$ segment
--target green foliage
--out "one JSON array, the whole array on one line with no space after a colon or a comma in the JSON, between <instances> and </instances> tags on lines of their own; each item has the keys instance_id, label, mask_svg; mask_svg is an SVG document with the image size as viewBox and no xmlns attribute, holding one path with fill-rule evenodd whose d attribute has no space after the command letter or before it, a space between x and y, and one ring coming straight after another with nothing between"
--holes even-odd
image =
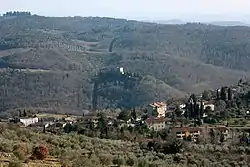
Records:
<instances>
[{"instance_id":1,"label":"green foliage","mask_svg":"<svg viewBox=\"0 0 250 167\"><path fill-rule=\"evenodd\" d=\"M134 166L135 162L136 161L132 158L128 158L126 161L126 165L130 166Z\"/></svg>"},{"instance_id":2,"label":"green foliage","mask_svg":"<svg viewBox=\"0 0 250 167\"><path fill-rule=\"evenodd\" d=\"M21 139L19 138L18 134L22 134L30 140L26 143L28 147L32 147L41 142L45 143L48 148L50 148L50 155L52 155L52 149L53 151L53 155L60 158L65 165L78 167L83 166L92 166L99 167L113 165L126 165L138 167L160 166L181 167L190 166L196 164L203 166L210 164L217 166L229 166L229 162L234 161L234 164L247 164L247 157L245 157L249 152L249 146L241 146L241 147L233 142L225 143L229 141L224 141L225 144L211 145L213 144L206 143L194 144L190 142L184 142L183 153L171 154L164 154L163 152L167 153L174 148L169 147L174 140L175 139L166 138L164 142L156 142L154 146L156 151L152 151L147 148L147 142L145 147L141 147L138 142L130 142L118 140L113 140L93 138L88 137L74 133L58 135L39 133L35 133L26 129L17 129L6 127L2 133L0 133L0 140L3 141L3 139L8 140L8 142L19 143ZM221 140L221 136L215 132L213 140L211 141ZM20 148L17 144L14 148ZM11 157L13 161L14 162L13 157ZM18 162L20 166L22 164Z\"/></svg>"},{"instance_id":3,"label":"green foliage","mask_svg":"<svg viewBox=\"0 0 250 167\"><path fill-rule=\"evenodd\" d=\"M101 136L102 138L105 134L107 136L108 131L107 126L107 122L106 118L103 113L100 113L100 117L98 121L98 126L100 130Z\"/></svg>"},{"instance_id":4,"label":"green foliage","mask_svg":"<svg viewBox=\"0 0 250 167\"><path fill-rule=\"evenodd\" d=\"M210 96L212 96L210 91L206 90L205 90L202 95L202 99L207 100L211 100L212 97Z\"/></svg>"},{"instance_id":5,"label":"green foliage","mask_svg":"<svg viewBox=\"0 0 250 167\"><path fill-rule=\"evenodd\" d=\"M14 145L13 150L14 155L20 160L24 160L28 157L26 157L28 154L29 153L27 145L25 143L21 143L17 145Z\"/></svg>"},{"instance_id":6,"label":"green foliage","mask_svg":"<svg viewBox=\"0 0 250 167\"><path fill-rule=\"evenodd\" d=\"M100 155L99 157L101 164L106 166L111 165L112 161L112 156L110 155Z\"/></svg>"},{"instance_id":7,"label":"green foliage","mask_svg":"<svg viewBox=\"0 0 250 167\"><path fill-rule=\"evenodd\" d=\"M108 69L121 66L128 70L141 75L142 79L132 90L115 83L103 85L100 89L99 108L114 107L130 107L147 104L158 99L183 96L188 92L200 92L205 89L214 88L227 84L233 83L241 76L249 77L249 61L248 56L250 52L250 40L244 37L250 34L249 27L221 27L198 24L174 25L165 25L128 21L124 19L101 18L97 17L85 18L80 17L60 18L33 16L28 12L9 12L5 15L11 18L1 20L0 48L1 52L0 66L1 70L0 84L4 86L0 88L2 100L0 109L4 110L22 106L57 107L65 110L70 109L88 108L91 103L93 86L91 79L99 70L104 68ZM26 17L16 17L23 15Z\"/></svg>"},{"instance_id":8,"label":"green foliage","mask_svg":"<svg viewBox=\"0 0 250 167\"><path fill-rule=\"evenodd\" d=\"M142 158L138 160L138 167L148 167L149 164L148 163L147 159L143 158Z\"/></svg>"},{"instance_id":9,"label":"green foliage","mask_svg":"<svg viewBox=\"0 0 250 167\"><path fill-rule=\"evenodd\" d=\"M113 160L113 164L118 165L120 166L125 164L124 159L121 157L115 157Z\"/></svg>"},{"instance_id":10,"label":"green foliage","mask_svg":"<svg viewBox=\"0 0 250 167\"><path fill-rule=\"evenodd\" d=\"M14 11L12 12L11 10L10 12L6 12L6 13L2 15L6 17L13 16L31 16L31 12L26 12Z\"/></svg>"},{"instance_id":11,"label":"green foliage","mask_svg":"<svg viewBox=\"0 0 250 167\"><path fill-rule=\"evenodd\" d=\"M118 119L122 120L127 121L130 119L130 113L131 112L127 111L124 110L120 112L117 118Z\"/></svg>"}]
</instances>

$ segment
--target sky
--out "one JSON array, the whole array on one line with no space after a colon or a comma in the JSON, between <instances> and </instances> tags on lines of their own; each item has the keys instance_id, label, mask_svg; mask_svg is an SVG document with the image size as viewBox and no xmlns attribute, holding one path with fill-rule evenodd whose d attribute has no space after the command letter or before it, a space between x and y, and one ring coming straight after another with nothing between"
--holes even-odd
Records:
<instances>
[{"instance_id":1,"label":"sky","mask_svg":"<svg viewBox=\"0 0 250 167\"><path fill-rule=\"evenodd\" d=\"M243 20L248 17L249 19L250 11L250 0L6 0L0 0L1 3L0 8L0 13L13 10L24 11L30 11L34 14L49 16L102 16L131 19L152 20L178 19L187 20L224 20Z\"/></svg>"}]
</instances>

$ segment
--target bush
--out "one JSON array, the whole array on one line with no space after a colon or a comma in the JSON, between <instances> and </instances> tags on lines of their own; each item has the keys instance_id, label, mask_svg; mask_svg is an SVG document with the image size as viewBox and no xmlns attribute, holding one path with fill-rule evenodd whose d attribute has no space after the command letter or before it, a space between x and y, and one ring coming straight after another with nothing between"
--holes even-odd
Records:
<instances>
[{"instance_id":1,"label":"bush","mask_svg":"<svg viewBox=\"0 0 250 167\"><path fill-rule=\"evenodd\" d=\"M5 152L11 152L13 148L11 147L13 146L11 142L5 141L1 141L0 147L0 151Z\"/></svg>"},{"instance_id":2,"label":"bush","mask_svg":"<svg viewBox=\"0 0 250 167\"><path fill-rule=\"evenodd\" d=\"M107 166L111 164L112 160L112 159L111 155L100 155L99 158L102 164L103 165Z\"/></svg>"},{"instance_id":3,"label":"bush","mask_svg":"<svg viewBox=\"0 0 250 167\"><path fill-rule=\"evenodd\" d=\"M42 160L46 158L48 156L49 152L48 148L46 146L42 145L41 145L37 147L36 146L33 152L33 157L37 159Z\"/></svg>"},{"instance_id":4,"label":"bush","mask_svg":"<svg viewBox=\"0 0 250 167\"><path fill-rule=\"evenodd\" d=\"M116 165L124 165L124 159L122 158L117 157L113 159L113 164Z\"/></svg>"},{"instance_id":5,"label":"bush","mask_svg":"<svg viewBox=\"0 0 250 167\"><path fill-rule=\"evenodd\" d=\"M128 158L126 161L126 165L130 166L134 166L135 162L136 161L132 158Z\"/></svg>"},{"instance_id":6,"label":"bush","mask_svg":"<svg viewBox=\"0 0 250 167\"><path fill-rule=\"evenodd\" d=\"M13 150L14 155L18 158L20 159L18 160L25 160L26 157L28 153L28 148L26 144L24 143L20 144L14 145Z\"/></svg>"},{"instance_id":7,"label":"bush","mask_svg":"<svg viewBox=\"0 0 250 167\"><path fill-rule=\"evenodd\" d=\"M92 167L96 165L95 163L91 163L93 162L89 159L80 157L77 157L73 162L72 167L86 167L84 166L88 167Z\"/></svg>"},{"instance_id":8,"label":"bush","mask_svg":"<svg viewBox=\"0 0 250 167\"><path fill-rule=\"evenodd\" d=\"M138 160L138 167L148 167L149 165L147 160L143 158L142 158Z\"/></svg>"}]
</instances>

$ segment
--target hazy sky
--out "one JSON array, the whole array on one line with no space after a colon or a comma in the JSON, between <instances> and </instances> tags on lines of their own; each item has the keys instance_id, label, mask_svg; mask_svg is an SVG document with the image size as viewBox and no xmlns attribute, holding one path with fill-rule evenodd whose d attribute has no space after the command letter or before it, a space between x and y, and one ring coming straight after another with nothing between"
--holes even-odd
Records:
<instances>
[{"instance_id":1,"label":"hazy sky","mask_svg":"<svg viewBox=\"0 0 250 167\"><path fill-rule=\"evenodd\" d=\"M250 14L250 0L6 0L1 0L0 11L1 13L12 10L26 10L36 14L50 16L76 16L74 15L83 16L108 16L113 17L132 18L155 19L173 19L177 18L184 19L200 19L201 15L216 15L212 17L216 19L219 14L222 19L230 19L232 20L247 14Z\"/></svg>"}]
</instances>

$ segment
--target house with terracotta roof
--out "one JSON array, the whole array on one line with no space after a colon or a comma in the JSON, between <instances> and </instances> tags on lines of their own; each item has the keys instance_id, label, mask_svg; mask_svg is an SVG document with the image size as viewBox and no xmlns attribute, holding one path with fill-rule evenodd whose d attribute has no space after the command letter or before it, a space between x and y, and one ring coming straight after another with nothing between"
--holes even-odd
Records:
<instances>
[{"instance_id":1,"label":"house with terracotta roof","mask_svg":"<svg viewBox=\"0 0 250 167\"><path fill-rule=\"evenodd\" d=\"M198 138L201 134L202 131L201 128L195 127L174 127L176 128L172 128L172 131L174 135L175 135L177 139L185 139L183 138L188 137L190 136L195 139L196 138Z\"/></svg>"},{"instance_id":2,"label":"house with terracotta roof","mask_svg":"<svg viewBox=\"0 0 250 167\"><path fill-rule=\"evenodd\" d=\"M166 128L166 126L165 119L163 118L149 118L145 120L146 123L149 129L155 131L159 131L165 128Z\"/></svg>"},{"instance_id":3,"label":"house with terracotta roof","mask_svg":"<svg viewBox=\"0 0 250 167\"><path fill-rule=\"evenodd\" d=\"M160 118L162 117L165 118L165 113L167 109L167 107L166 103L162 102L155 102L151 104L148 107L147 111L148 111L147 115L149 116L147 117L153 118L151 117Z\"/></svg>"}]
</instances>

